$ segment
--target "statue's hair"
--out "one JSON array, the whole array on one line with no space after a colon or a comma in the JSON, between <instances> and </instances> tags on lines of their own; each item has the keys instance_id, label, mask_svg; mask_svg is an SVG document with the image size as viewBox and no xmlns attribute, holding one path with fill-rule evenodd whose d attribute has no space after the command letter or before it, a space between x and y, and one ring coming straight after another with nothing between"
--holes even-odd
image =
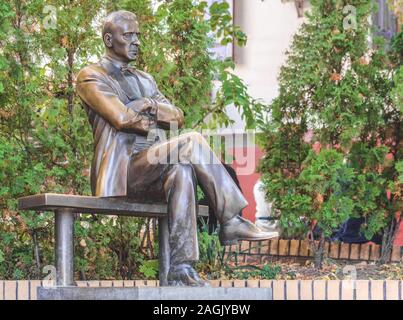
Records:
<instances>
[{"instance_id":1,"label":"statue's hair","mask_svg":"<svg viewBox=\"0 0 403 320\"><path fill-rule=\"evenodd\" d=\"M106 17L103 24L102 32L102 36L103 38L106 33L111 32L113 26L118 22L123 20L124 21L131 21L133 20L137 22L137 17L134 13L127 11L123 10L119 10L111 13Z\"/></svg>"}]
</instances>

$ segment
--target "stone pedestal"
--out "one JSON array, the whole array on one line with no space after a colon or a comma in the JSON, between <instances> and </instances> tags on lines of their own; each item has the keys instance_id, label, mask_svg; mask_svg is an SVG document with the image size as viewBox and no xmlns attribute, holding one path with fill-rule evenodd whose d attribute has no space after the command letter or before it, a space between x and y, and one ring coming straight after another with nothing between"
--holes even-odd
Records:
<instances>
[{"instance_id":1,"label":"stone pedestal","mask_svg":"<svg viewBox=\"0 0 403 320\"><path fill-rule=\"evenodd\" d=\"M104 288L72 287L39 287L37 292L38 300L272 300L272 290L269 288L223 288L201 287L194 288L192 287L160 287L150 288L144 287L122 288L116 288L112 287Z\"/></svg>"}]
</instances>

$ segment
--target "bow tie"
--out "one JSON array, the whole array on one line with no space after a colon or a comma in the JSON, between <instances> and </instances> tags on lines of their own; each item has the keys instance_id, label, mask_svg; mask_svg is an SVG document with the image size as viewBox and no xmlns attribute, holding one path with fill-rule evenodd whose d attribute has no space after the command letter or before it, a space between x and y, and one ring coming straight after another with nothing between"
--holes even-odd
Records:
<instances>
[{"instance_id":1,"label":"bow tie","mask_svg":"<svg viewBox=\"0 0 403 320\"><path fill-rule=\"evenodd\" d=\"M126 65L127 66L121 66L120 68L120 72L121 70L122 74L126 75L130 75L133 74L132 69L131 71L131 67L130 67Z\"/></svg>"}]
</instances>

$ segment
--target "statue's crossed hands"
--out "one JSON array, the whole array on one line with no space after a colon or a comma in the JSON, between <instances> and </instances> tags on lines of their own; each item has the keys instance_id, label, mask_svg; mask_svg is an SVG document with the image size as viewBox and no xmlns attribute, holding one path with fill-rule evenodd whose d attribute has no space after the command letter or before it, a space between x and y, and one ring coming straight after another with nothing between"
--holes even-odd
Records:
<instances>
[{"instance_id":1,"label":"statue's crossed hands","mask_svg":"<svg viewBox=\"0 0 403 320\"><path fill-rule=\"evenodd\" d=\"M127 107L134 111L142 114L155 115L157 106L155 101L149 98L141 98L130 102L127 106Z\"/></svg>"},{"instance_id":2,"label":"statue's crossed hands","mask_svg":"<svg viewBox=\"0 0 403 320\"><path fill-rule=\"evenodd\" d=\"M126 118L123 124L123 131L127 131L134 132L139 133L137 134L147 135L150 129L154 127L155 121L153 118L143 114L129 110L129 112L125 118Z\"/></svg>"}]
</instances>

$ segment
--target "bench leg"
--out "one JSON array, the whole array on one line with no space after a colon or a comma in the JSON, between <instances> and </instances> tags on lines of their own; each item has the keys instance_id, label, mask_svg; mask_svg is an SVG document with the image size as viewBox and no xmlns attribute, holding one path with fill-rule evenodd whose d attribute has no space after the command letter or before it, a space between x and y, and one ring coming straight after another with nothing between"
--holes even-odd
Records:
<instances>
[{"instance_id":1,"label":"bench leg","mask_svg":"<svg viewBox=\"0 0 403 320\"><path fill-rule=\"evenodd\" d=\"M74 215L72 209L66 208L55 210L55 250L56 272L56 286L71 286L75 285L74 280L74 257L73 253L74 247Z\"/></svg>"},{"instance_id":2,"label":"bench leg","mask_svg":"<svg viewBox=\"0 0 403 320\"><path fill-rule=\"evenodd\" d=\"M168 217L159 218L158 222L159 244L159 278L160 286L167 286L168 284L167 277L170 265L170 255L169 240Z\"/></svg>"}]
</instances>

